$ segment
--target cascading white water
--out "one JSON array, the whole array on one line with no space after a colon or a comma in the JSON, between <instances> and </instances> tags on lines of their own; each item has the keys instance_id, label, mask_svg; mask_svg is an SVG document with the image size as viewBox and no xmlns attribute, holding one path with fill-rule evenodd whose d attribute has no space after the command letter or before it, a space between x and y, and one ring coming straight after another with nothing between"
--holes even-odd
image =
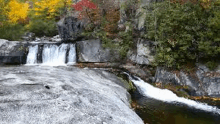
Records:
<instances>
[{"instance_id":1,"label":"cascading white water","mask_svg":"<svg viewBox=\"0 0 220 124\"><path fill-rule=\"evenodd\" d=\"M29 52L27 58L26 64L28 65L32 65L37 63L37 57L38 49L38 45L34 45L36 46L30 46L29 48Z\"/></svg>"},{"instance_id":2,"label":"cascading white water","mask_svg":"<svg viewBox=\"0 0 220 124\"><path fill-rule=\"evenodd\" d=\"M160 89L153 86L147 83L140 79L141 78L135 77L139 80L136 80L132 78L129 76L131 80L135 85L140 93L145 96L148 97L156 99L162 101L170 103L174 103L177 102L182 103L194 108L210 112L212 112L220 114L220 109L219 109L216 107L208 105L204 103L197 102L193 100L188 99L181 97L179 97L175 94L169 90L165 89Z\"/></svg>"},{"instance_id":3,"label":"cascading white water","mask_svg":"<svg viewBox=\"0 0 220 124\"><path fill-rule=\"evenodd\" d=\"M68 56L69 54L68 59L68 63L66 64L71 65L72 65L76 63L76 53L75 44L71 44L70 47L69 53Z\"/></svg>"},{"instance_id":4,"label":"cascading white water","mask_svg":"<svg viewBox=\"0 0 220 124\"><path fill-rule=\"evenodd\" d=\"M61 65L65 65L67 52L68 47L68 45L70 49L68 54L67 63L68 65L72 65L76 63L76 53L75 44L61 44L60 46L53 44L47 44L45 45L44 45L42 53L42 65L56 66ZM37 63L38 45L34 45L36 46L30 46L29 48L29 52L27 58L26 64L28 65L39 64Z\"/></svg>"},{"instance_id":5,"label":"cascading white water","mask_svg":"<svg viewBox=\"0 0 220 124\"><path fill-rule=\"evenodd\" d=\"M66 56L67 48L68 45L66 44L61 44L60 46L54 45L45 45L43 48L42 57L42 61L43 65L50 65L54 66L59 65L65 65Z\"/></svg>"}]
</instances>

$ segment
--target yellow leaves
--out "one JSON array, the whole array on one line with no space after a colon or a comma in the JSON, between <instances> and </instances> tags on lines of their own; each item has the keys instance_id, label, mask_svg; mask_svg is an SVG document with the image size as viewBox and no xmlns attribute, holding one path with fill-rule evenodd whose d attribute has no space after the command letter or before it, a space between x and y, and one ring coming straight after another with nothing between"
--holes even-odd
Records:
<instances>
[{"instance_id":1,"label":"yellow leaves","mask_svg":"<svg viewBox=\"0 0 220 124\"><path fill-rule=\"evenodd\" d=\"M19 21L24 21L27 17L29 8L29 4L27 3L21 3L16 0L11 0L8 4L9 11L7 13L7 17L8 15L9 22L14 23L15 23Z\"/></svg>"},{"instance_id":2,"label":"yellow leaves","mask_svg":"<svg viewBox=\"0 0 220 124\"><path fill-rule=\"evenodd\" d=\"M58 10L64 7L69 6L70 6L72 2L71 0L42 0L38 2L35 2L35 6L34 11L35 11L35 15L41 15L46 14L47 16L47 18L53 18L56 14L57 13L60 11Z\"/></svg>"}]
</instances>

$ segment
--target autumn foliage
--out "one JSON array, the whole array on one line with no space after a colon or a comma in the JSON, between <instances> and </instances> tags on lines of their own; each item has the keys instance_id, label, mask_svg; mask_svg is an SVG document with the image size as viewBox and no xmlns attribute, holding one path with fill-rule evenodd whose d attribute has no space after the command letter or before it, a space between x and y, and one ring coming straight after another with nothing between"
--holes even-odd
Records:
<instances>
[{"instance_id":1,"label":"autumn foliage","mask_svg":"<svg viewBox=\"0 0 220 124\"><path fill-rule=\"evenodd\" d=\"M79 2L77 2L77 3L72 5L73 8L78 11L82 11L84 6L85 7L86 7L90 9L97 9L97 7L94 3L89 1L90 0L83 0Z\"/></svg>"},{"instance_id":2,"label":"autumn foliage","mask_svg":"<svg viewBox=\"0 0 220 124\"><path fill-rule=\"evenodd\" d=\"M16 0L11 0L5 8L6 9L5 13L6 12L5 14L8 18L10 23L15 23L19 22L21 23L25 22L26 18L27 19L29 8L29 4L27 3L23 3L19 2Z\"/></svg>"},{"instance_id":3,"label":"autumn foliage","mask_svg":"<svg viewBox=\"0 0 220 124\"><path fill-rule=\"evenodd\" d=\"M85 29L88 30L92 30L96 27L100 27L101 29L102 30L106 32L108 36L112 36L111 37L115 35L114 33L117 33L117 24L120 18L120 16L119 7L114 4L114 0L106 1L100 0L95 3L92 2L88 0L83 0L71 6L77 11L79 11L79 19L85 19L89 20L89 24L92 24L92 28L91 25Z\"/></svg>"}]
</instances>

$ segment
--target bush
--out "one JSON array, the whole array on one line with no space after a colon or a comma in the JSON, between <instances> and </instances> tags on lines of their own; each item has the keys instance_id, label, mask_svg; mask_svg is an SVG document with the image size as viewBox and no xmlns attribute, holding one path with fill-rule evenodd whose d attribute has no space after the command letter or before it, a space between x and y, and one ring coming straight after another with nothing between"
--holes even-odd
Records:
<instances>
[{"instance_id":1,"label":"bush","mask_svg":"<svg viewBox=\"0 0 220 124\"><path fill-rule=\"evenodd\" d=\"M84 8L85 9L80 8L80 17L83 19L87 18L88 22L83 33L83 36L93 37L94 38L98 38L102 40L102 44L104 48L107 47L118 51L123 59L124 58L125 58L129 49L133 46L133 28L131 22L129 22L125 25L130 28L126 31L120 31L118 28L118 23L120 19L120 8L117 3L116 5L116 0L105 1L103 0L98 0L94 1L94 4L99 7L89 8L90 7ZM130 7L130 4L125 4ZM77 6L77 5L78 4L74 5ZM128 7L125 8L128 9Z\"/></svg>"},{"instance_id":2,"label":"bush","mask_svg":"<svg viewBox=\"0 0 220 124\"><path fill-rule=\"evenodd\" d=\"M35 19L31 20L27 28L28 30L29 31L35 33L35 35L40 37L41 36L54 36L58 34L58 30L57 29L55 20L48 20L38 19Z\"/></svg>"},{"instance_id":3,"label":"bush","mask_svg":"<svg viewBox=\"0 0 220 124\"><path fill-rule=\"evenodd\" d=\"M65 15L70 8L70 6L73 0L22 0L0 0L0 38L2 38L10 40L19 40L26 30L28 32L32 32L36 34L36 36L52 36L58 34L57 30L56 25L55 19L59 19L61 15Z\"/></svg>"},{"instance_id":4,"label":"bush","mask_svg":"<svg viewBox=\"0 0 220 124\"><path fill-rule=\"evenodd\" d=\"M198 60L215 58L220 55L220 36L219 32L220 28L219 20L220 12L219 4L216 2L207 3L203 2L198 2L197 4L189 2L184 3L165 1L166 2L156 3L148 9L148 15L146 19L146 26L147 34L145 37L156 41L158 45L156 51L157 49L156 60L155 58L157 64L164 65L168 67L180 68L183 65L190 61L194 63Z\"/></svg>"},{"instance_id":5,"label":"bush","mask_svg":"<svg viewBox=\"0 0 220 124\"><path fill-rule=\"evenodd\" d=\"M11 24L3 23L1 27L0 25L0 39L5 39L14 41L19 40L20 40L22 35L23 35L25 31L24 29L25 29L23 25L19 24Z\"/></svg>"}]
</instances>

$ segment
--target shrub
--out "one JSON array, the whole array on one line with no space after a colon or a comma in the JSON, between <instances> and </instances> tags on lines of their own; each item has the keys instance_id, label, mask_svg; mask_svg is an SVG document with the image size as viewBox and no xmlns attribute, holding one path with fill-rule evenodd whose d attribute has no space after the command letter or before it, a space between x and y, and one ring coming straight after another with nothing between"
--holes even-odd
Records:
<instances>
[{"instance_id":1,"label":"shrub","mask_svg":"<svg viewBox=\"0 0 220 124\"><path fill-rule=\"evenodd\" d=\"M12 0L8 3L7 7L8 11L7 10L6 14L8 18L10 23L14 23L14 24L19 22L20 23L25 23L25 21L27 18L29 8L29 4L27 3L22 3L16 0Z\"/></svg>"},{"instance_id":2,"label":"shrub","mask_svg":"<svg viewBox=\"0 0 220 124\"><path fill-rule=\"evenodd\" d=\"M41 19L45 18L50 19L54 19L56 17L61 15L65 13L66 12L62 12L67 10L64 10L68 8L69 6L70 8L71 2L72 4L71 0L42 0L34 3L34 7L33 9L35 13L35 16L37 16L41 17ZM63 11L61 10L64 9Z\"/></svg>"},{"instance_id":3,"label":"shrub","mask_svg":"<svg viewBox=\"0 0 220 124\"><path fill-rule=\"evenodd\" d=\"M55 20L54 19L46 20L48 19L44 19L38 18L40 19L35 19L31 20L27 28L28 30L29 31L35 33L36 36L53 36L58 34L58 33Z\"/></svg>"},{"instance_id":4,"label":"shrub","mask_svg":"<svg viewBox=\"0 0 220 124\"><path fill-rule=\"evenodd\" d=\"M20 40L22 35L24 34L25 30L23 25L19 24L14 24L2 23L2 26L0 26L0 39L5 39L14 41L16 40Z\"/></svg>"},{"instance_id":5,"label":"shrub","mask_svg":"<svg viewBox=\"0 0 220 124\"><path fill-rule=\"evenodd\" d=\"M219 29L220 31L219 21L220 9L216 3L216 2L207 3L202 1L197 4L190 2L183 3L166 1L165 2L157 3L150 7L148 11L148 15L146 19L146 30L147 34L145 37L156 41L158 45L157 48L156 62L161 65L164 65L168 67L180 68L181 66L185 64L189 61L194 63L198 60L215 58L220 55L220 38Z\"/></svg>"},{"instance_id":6,"label":"shrub","mask_svg":"<svg viewBox=\"0 0 220 124\"><path fill-rule=\"evenodd\" d=\"M20 39L22 34L24 33L24 29L23 20L25 20L27 16L26 17L26 12L27 10L26 5L23 4L17 1L13 0L14 1L4 0L0 0L0 38L4 39L13 40L18 40ZM25 7L21 10L22 12L15 10L20 7ZM23 12L25 13L22 13Z\"/></svg>"},{"instance_id":7,"label":"shrub","mask_svg":"<svg viewBox=\"0 0 220 124\"><path fill-rule=\"evenodd\" d=\"M80 2L80 4L77 3L73 6L77 9L76 10L80 11L80 18L83 19L87 19L89 23L85 26L85 30L83 33L84 36L92 36L92 37L101 39L103 47L107 47L116 50L120 53L122 58L126 57L128 50L132 47L133 43L133 28L131 24L132 23L127 23L128 28L130 29L126 31L122 31L118 30L118 22L120 19L120 8L116 2L115 0L106 1L102 0L96 0L94 2L97 7L94 6L92 2L86 2L92 5L94 7L90 7L87 5L83 5L84 2ZM82 0L85 1L89 1L87 0ZM80 7L78 6L81 5Z\"/></svg>"}]
</instances>

